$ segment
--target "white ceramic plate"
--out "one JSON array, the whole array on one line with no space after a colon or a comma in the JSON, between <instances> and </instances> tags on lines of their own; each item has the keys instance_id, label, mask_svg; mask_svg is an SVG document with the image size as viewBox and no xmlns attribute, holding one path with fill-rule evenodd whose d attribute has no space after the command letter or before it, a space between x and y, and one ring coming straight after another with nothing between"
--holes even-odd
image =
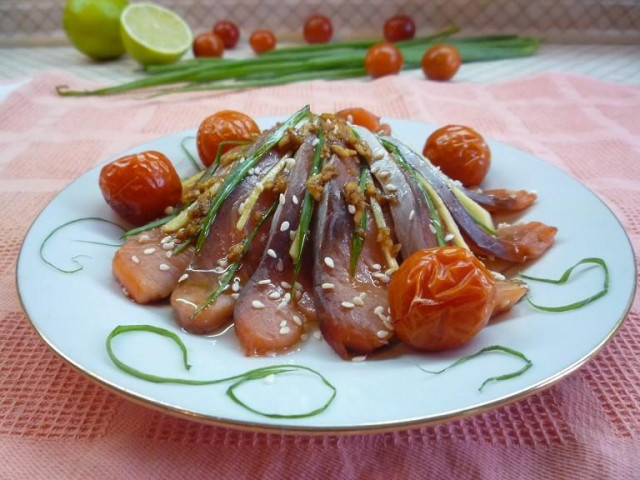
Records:
<instances>
[{"instance_id":1,"label":"white ceramic plate","mask_svg":"<svg viewBox=\"0 0 640 480\"><path fill-rule=\"evenodd\" d=\"M38 251L44 239L56 226L81 217L100 217L118 221L103 200L98 187L99 168L95 168L71 184L46 207L33 224L24 241L17 268L17 283L23 306L36 331L53 350L88 377L129 398L164 411L207 422L259 430L273 429L313 433L377 431L444 421L479 412L529 395L564 377L594 355L619 328L630 306L636 280L634 256L627 235L611 211L591 192L563 172L526 153L497 142L490 142L494 161L485 186L537 190L540 200L521 217L521 221L538 220L559 228L555 246L526 271L532 275L555 277L583 257L604 257L611 272L611 288L608 295L580 310L558 314L538 312L523 301L507 314L497 318L464 348L439 354L424 355L403 351L357 363L340 360L325 342L310 338L299 350L276 358L245 358L231 330L217 337L199 337L182 332L174 323L169 306L139 306L126 298L111 274L110 263L114 249L72 240L115 241L120 232L104 223L80 222L54 236L44 253L62 267L73 267L69 259L77 254L85 269L75 274L62 274L41 261ZM119 324L148 324L162 327L179 334L188 347L193 368L188 372L182 370L178 348L168 340L148 333L131 333L117 338L114 343L117 354L140 370L160 375L199 379L218 378L277 363L297 363L317 369L336 386L338 393L333 405L320 415L296 420L268 419L243 409L228 399L225 384L200 387L149 383L119 371L106 355L105 338ZM255 407L269 412L292 413L310 410L327 399L327 389L307 374L279 375L272 384L262 380L245 384L237 393ZM602 288L602 270L592 267L579 274L566 286L532 284L532 296L539 304L554 305L568 304ZM533 367L519 378L489 385L481 392L477 389L485 378L519 369L523 362L501 353L490 353L438 376L426 374L416 366L437 370L462 356L496 343L523 351L533 362ZM175 162L181 177L193 173L179 142L193 130L168 136L131 149L130 153L150 149L162 151ZM420 150L433 125L397 120L390 121L395 135ZM277 118L264 118L260 127L270 126Z\"/></svg>"}]
</instances>

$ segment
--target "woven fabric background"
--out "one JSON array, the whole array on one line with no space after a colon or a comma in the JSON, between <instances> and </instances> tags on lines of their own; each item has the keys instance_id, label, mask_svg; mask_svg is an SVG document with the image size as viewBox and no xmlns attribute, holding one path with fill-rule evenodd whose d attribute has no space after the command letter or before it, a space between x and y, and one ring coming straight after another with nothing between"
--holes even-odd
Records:
<instances>
[{"instance_id":1,"label":"woven fabric background","mask_svg":"<svg viewBox=\"0 0 640 480\"><path fill-rule=\"evenodd\" d=\"M431 122L468 124L489 137L509 143L551 162L585 183L609 205L624 224L637 251L640 242L640 88L614 85L585 77L548 74L491 85L441 84L402 76L370 82L313 82L251 91L192 95L141 101L139 96L62 99L53 94L55 84L84 85L80 80L50 73L39 75L0 104L0 200L3 206L0 229L5 233L0 252L0 478L96 478L264 478L468 478L638 479L640 442L640 373L637 354L640 349L640 304L636 301L624 326L600 354L574 374L544 392L484 414L436 426L391 433L347 437L327 436L308 437L244 432L182 420L128 402L94 384L65 364L41 342L22 313L14 283L16 259L23 236L37 214L67 183L106 158L139 143L175 131L196 126L204 116L222 108L238 109L254 116L285 115L307 102L318 112L359 105L386 116Z\"/></svg>"}]
</instances>

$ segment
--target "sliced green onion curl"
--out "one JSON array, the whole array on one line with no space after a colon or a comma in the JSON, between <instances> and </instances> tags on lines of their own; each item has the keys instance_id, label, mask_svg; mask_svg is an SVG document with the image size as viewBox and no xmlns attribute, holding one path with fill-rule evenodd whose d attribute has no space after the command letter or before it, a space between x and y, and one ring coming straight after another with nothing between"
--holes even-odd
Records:
<instances>
[{"instance_id":1,"label":"sliced green onion curl","mask_svg":"<svg viewBox=\"0 0 640 480\"><path fill-rule=\"evenodd\" d=\"M323 412L331 405L337 394L337 390L322 374L308 367L294 364L280 364L254 369L234 376L211 380L197 380L167 377L160 376L143 372L121 361L114 353L112 343L114 338L124 333L131 332L146 332L166 337L173 341L181 350L183 367L188 371L192 367L188 362L188 352L187 348L178 335L168 330L150 325L120 325L113 329L106 340L106 348L108 356L117 368L126 373L135 377L149 382L197 386L212 385L233 382L226 390L226 395L235 403L247 410L259 415L270 418L289 419L305 418L317 415ZM264 412L254 408L239 399L235 394L235 390L244 383L265 378L270 375L278 375L291 372L308 372L318 377L325 386L329 388L331 394L326 402L317 408L306 412L295 414L284 414Z\"/></svg>"},{"instance_id":2,"label":"sliced green onion curl","mask_svg":"<svg viewBox=\"0 0 640 480\"><path fill-rule=\"evenodd\" d=\"M364 238L360 235L360 231L366 233L367 225L367 211L365 206L362 211L360 222L358 228L354 228L352 237L350 261L350 272L352 277L355 275L360 255L363 248ZM368 168L362 164L359 181L359 188L362 196L364 197L367 184L372 181Z\"/></svg>"},{"instance_id":3,"label":"sliced green onion curl","mask_svg":"<svg viewBox=\"0 0 640 480\"><path fill-rule=\"evenodd\" d=\"M490 383L511 379L520 376L533 366L533 362L524 355L523 353L508 347L498 345L494 345L483 348L477 352L463 357L457 360L448 366L441 370L435 371L427 370L419 366L417 367L421 370L427 373L434 374L441 374L459 365L488 352L500 351L511 355L521 359L526 363L520 370L502 375L490 377L485 380L484 381L479 388L481 392L485 386Z\"/></svg>"},{"instance_id":4,"label":"sliced green onion curl","mask_svg":"<svg viewBox=\"0 0 640 480\"><path fill-rule=\"evenodd\" d=\"M584 299L567 305L551 307L539 305L535 303L527 296L527 300L533 307L539 310L549 312L565 312L581 308L602 297L608 292L610 280L608 267L606 263L602 258L594 257L589 257L581 260L571 267L567 269L559 279L552 279L535 277L521 274L519 276L528 280L560 285L566 283L569 279L574 269L583 264L595 264L601 266L604 272L603 288L599 292Z\"/></svg>"}]
</instances>

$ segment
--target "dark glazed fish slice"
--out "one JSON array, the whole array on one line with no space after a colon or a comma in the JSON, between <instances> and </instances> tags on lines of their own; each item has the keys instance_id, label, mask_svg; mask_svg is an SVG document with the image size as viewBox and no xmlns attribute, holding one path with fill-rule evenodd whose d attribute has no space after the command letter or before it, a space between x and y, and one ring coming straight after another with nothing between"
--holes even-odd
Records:
<instances>
[{"instance_id":1,"label":"dark glazed fish slice","mask_svg":"<svg viewBox=\"0 0 640 480\"><path fill-rule=\"evenodd\" d=\"M367 233L354 277L350 278L350 249L354 227L353 218L348 212L340 187L349 182L357 182L359 170L358 162L354 159L344 161L334 156L333 160L339 175L325 185L323 198L317 209L312 236L314 244L314 289L317 320L325 339L342 358L347 359L354 355L365 355L387 344L393 334L388 316L388 305L387 282L375 279L387 277L379 270L384 269L384 256L376 240L377 230L372 219L368 214Z\"/></svg>"},{"instance_id":2,"label":"dark glazed fish slice","mask_svg":"<svg viewBox=\"0 0 640 480\"><path fill-rule=\"evenodd\" d=\"M305 195L307 179L310 171L314 152L313 142L316 136L309 136L294 155L296 160L291 172L287 189L272 221L271 229L260 264L248 282L242 289L234 310L235 332L247 355L260 355L285 350L297 344L304 331L306 322L315 318L311 288L310 265L303 265L294 295L294 302L291 302L292 282L294 274L294 264L289 253L292 237L291 233L297 229L300 219L302 201Z\"/></svg>"},{"instance_id":3,"label":"dark glazed fish slice","mask_svg":"<svg viewBox=\"0 0 640 480\"><path fill-rule=\"evenodd\" d=\"M479 191L466 189L462 187L461 190L470 198L487 210L491 212L502 213L515 212L524 210L530 206L536 201L537 197L535 193L522 190L510 190L502 189Z\"/></svg>"}]
</instances>

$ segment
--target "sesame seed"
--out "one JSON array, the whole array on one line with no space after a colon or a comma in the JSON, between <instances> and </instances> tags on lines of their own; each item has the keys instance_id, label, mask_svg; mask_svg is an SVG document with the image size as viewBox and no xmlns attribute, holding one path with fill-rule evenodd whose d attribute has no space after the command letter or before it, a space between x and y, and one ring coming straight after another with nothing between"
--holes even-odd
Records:
<instances>
[{"instance_id":1,"label":"sesame seed","mask_svg":"<svg viewBox=\"0 0 640 480\"><path fill-rule=\"evenodd\" d=\"M236 300L239 298L240 294L238 293L233 293L229 296L233 299Z\"/></svg>"},{"instance_id":2,"label":"sesame seed","mask_svg":"<svg viewBox=\"0 0 640 480\"><path fill-rule=\"evenodd\" d=\"M293 315L293 319L294 323L295 323L299 326L303 325L301 324L303 323L301 318L297 315Z\"/></svg>"},{"instance_id":3,"label":"sesame seed","mask_svg":"<svg viewBox=\"0 0 640 480\"><path fill-rule=\"evenodd\" d=\"M217 263L218 265L224 268L226 268L228 265L228 261L226 258L222 258L217 261Z\"/></svg>"},{"instance_id":4,"label":"sesame seed","mask_svg":"<svg viewBox=\"0 0 640 480\"><path fill-rule=\"evenodd\" d=\"M356 357L352 357L351 361L354 362L362 362L366 360L366 356L354 356Z\"/></svg>"},{"instance_id":5,"label":"sesame seed","mask_svg":"<svg viewBox=\"0 0 640 480\"><path fill-rule=\"evenodd\" d=\"M286 165L288 169L291 169L295 163L295 159L290 157L286 159Z\"/></svg>"},{"instance_id":6,"label":"sesame seed","mask_svg":"<svg viewBox=\"0 0 640 480\"><path fill-rule=\"evenodd\" d=\"M313 332L314 339L315 337L317 340L321 340L322 339L322 335L320 331L318 330L317 330Z\"/></svg>"},{"instance_id":7,"label":"sesame seed","mask_svg":"<svg viewBox=\"0 0 640 480\"><path fill-rule=\"evenodd\" d=\"M445 241L450 241L454 239L455 238L454 234L450 233L448 233L444 238Z\"/></svg>"},{"instance_id":8,"label":"sesame seed","mask_svg":"<svg viewBox=\"0 0 640 480\"><path fill-rule=\"evenodd\" d=\"M140 262L139 258L135 255L134 254L131 258L131 259L134 263L139 264Z\"/></svg>"},{"instance_id":9,"label":"sesame seed","mask_svg":"<svg viewBox=\"0 0 640 480\"><path fill-rule=\"evenodd\" d=\"M285 195L282 193L280 193L279 198L279 203L282 205L286 204L285 203Z\"/></svg>"},{"instance_id":10,"label":"sesame seed","mask_svg":"<svg viewBox=\"0 0 640 480\"><path fill-rule=\"evenodd\" d=\"M324 258L324 262L326 266L333 269L335 265L333 260L332 258L327 256L327 257Z\"/></svg>"},{"instance_id":11,"label":"sesame seed","mask_svg":"<svg viewBox=\"0 0 640 480\"><path fill-rule=\"evenodd\" d=\"M283 327L287 325L287 320L285 319L284 321L283 319L280 323L280 327Z\"/></svg>"},{"instance_id":12,"label":"sesame seed","mask_svg":"<svg viewBox=\"0 0 640 480\"><path fill-rule=\"evenodd\" d=\"M283 299L284 302L287 303L291 300L291 294L287 292L284 296Z\"/></svg>"},{"instance_id":13,"label":"sesame seed","mask_svg":"<svg viewBox=\"0 0 640 480\"><path fill-rule=\"evenodd\" d=\"M188 273L184 273L178 280L178 283L180 283L184 281L189 278L189 274Z\"/></svg>"},{"instance_id":14,"label":"sesame seed","mask_svg":"<svg viewBox=\"0 0 640 480\"><path fill-rule=\"evenodd\" d=\"M280 231L283 232L287 231L290 227L290 223L288 221L284 221L281 225L280 227Z\"/></svg>"},{"instance_id":15,"label":"sesame seed","mask_svg":"<svg viewBox=\"0 0 640 480\"><path fill-rule=\"evenodd\" d=\"M173 252L170 250L165 252L165 257L167 258L171 258L173 256Z\"/></svg>"},{"instance_id":16,"label":"sesame seed","mask_svg":"<svg viewBox=\"0 0 640 480\"><path fill-rule=\"evenodd\" d=\"M495 272L491 271L492 276L497 280L501 281L506 280L506 277L500 273L499 272Z\"/></svg>"},{"instance_id":17,"label":"sesame seed","mask_svg":"<svg viewBox=\"0 0 640 480\"><path fill-rule=\"evenodd\" d=\"M371 266L372 270L377 271L381 270L382 266L381 265L376 263Z\"/></svg>"},{"instance_id":18,"label":"sesame seed","mask_svg":"<svg viewBox=\"0 0 640 480\"><path fill-rule=\"evenodd\" d=\"M379 150L373 155L373 159L376 160L380 160L385 157L385 153L383 150Z\"/></svg>"},{"instance_id":19,"label":"sesame seed","mask_svg":"<svg viewBox=\"0 0 640 480\"><path fill-rule=\"evenodd\" d=\"M390 280L389 276L383 273L375 272L377 273L373 273L372 276L377 279L383 283L388 283Z\"/></svg>"},{"instance_id":20,"label":"sesame seed","mask_svg":"<svg viewBox=\"0 0 640 480\"><path fill-rule=\"evenodd\" d=\"M168 235L161 239L160 243L163 244L168 242L172 240L173 237L170 235Z\"/></svg>"},{"instance_id":21,"label":"sesame seed","mask_svg":"<svg viewBox=\"0 0 640 480\"><path fill-rule=\"evenodd\" d=\"M299 200L297 196L295 195L293 195L292 198L292 202L296 205L300 204L299 203Z\"/></svg>"},{"instance_id":22,"label":"sesame seed","mask_svg":"<svg viewBox=\"0 0 640 480\"><path fill-rule=\"evenodd\" d=\"M332 283L324 283L321 285L322 289L327 290L331 290L335 288L335 285Z\"/></svg>"},{"instance_id":23,"label":"sesame seed","mask_svg":"<svg viewBox=\"0 0 640 480\"><path fill-rule=\"evenodd\" d=\"M139 243L144 243L150 240L150 237L146 234L144 234L137 238Z\"/></svg>"},{"instance_id":24,"label":"sesame seed","mask_svg":"<svg viewBox=\"0 0 640 480\"><path fill-rule=\"evenodd\" d=\"M258 282L259 285L267 285L271 283L271 280L269 279L263 279Z\"/></svg>"},{"instance_id":25,"label":"sesame seed","mask_svg":"<svg viewBox=\"0 0 640 480\"><path fill-rule=\"evenodd\" d=\"M231 288L233 292L239 292L241 288L240 284L234 282L233 284L232 282Z\"/></svg>"},{"instance_id":26,"label":"sesame seed","mask_svg":"<svg viewBox=\"0 0 640 480\"><path fill-rule=\"evenodd\" d=\"M348 116L347 114L347 119L346 119L348 123L353 123L353 117L350 113Z\"/></svg>"},{"instance_id":27,"label":"sesame seed","mask_svg":"<svg viewBox=\"0 0 640 480\"><path fill-rule=\"evenodd\" d=\"M286 326L282 327L281 326L279 333L282 335L290 333L290 327Z\"/></svg>"},{"instance_id":28,"label":"sesame seed","mask_svg":"<svg viewBox=\"0 0 640 480\"><path fill-rule=\"evenodd\" d=\"M159 265L159 269L162 271L166 271L170 270L170 266L166 264L163 263Z\"/></svg>"},{"instance_id":29,"label":"sesame seed","mask_svg":"<svg viewBox=\"0 0 640 480\"><path fill-rule=\"evenodd\" d=\"M122 291L125 296L129 297L130 295L127 289L123 287L122 286Z\"/></svg>"},{"instance_id":30,"label":"sesame seed","mask_svg":"<svg viewBox=\"0 0 640 480\"><path fill-rule=\"evenodd\" d=\"M363 300L365 299L367 295L366 292L362 292L357 296Z\"/></svg>"},{"instance_id":31,"label":"sesame seed","mask_svg":"<svg viewBox=\"0 0 640 480\"><path fill-rule=\"evenodd\" d=\"M173 206L169 206L165 208L164 212L166 215L170 215L174 212L174 208Z\"/></svg>"},{"instance_id":32,"label":"sesame seed","mask_svg":"<svg viewBox=\"0 0 640 480\"><path fill-rule=\"evenodd\" d=\"M302 341L306 341L308 339L308 335L307 333L303 333L300 338L301 338Z\"/></svg>"},{"instance_id":33,"label":"sesame seed","mask_svg":"<svg viewBox=\"0 0 640 480\"><path fill-rule=\"evenodd\" d=\"M281 294L279 291L272 291L268 296L268 298L276 300L281 298L282 295Z\"/></svg>"},{"instance_id":34,"label":"sesame seed","mask_svg":"<svg viewBox=\"0 0 640 480\"><path fill-rule=\"evenodd\" d=\"M341 306L348 309L351 309L355 307L354 303L345 301L343 301L342 303L341 301Z\"/></svg>"},{"instance_id":35,"label":"sesame seed","mask_svg":"<svg viewBox=\"0 0 640 480\"><path fill-rule=\"evenodd\" d=\"M362 298L356 296L356 297L353 298L352 301L355 306L364 306L364 302Z\"/></svg>"},{"instance_id":36,"label":"sesame seed","mask_svg":"<svg viewBox=\"0 0 640 480\"><path fill-rule=\"evenodd\" d=\"M383 180L389 177L390 177L391 173L387 170L381 170L378 174L377 176L381 179L383 179Z\"/></svg>"},{"instance_id":37,"label":"sesame seed","mask_svg":"<svg viewBox=\"0 0 640 480\"><path fill-rule=\"evenodd\" d=\"M298 289L295 293L295 299L299 301L302 296L302 292L299 290Z\"/></svg>"},{"instance_id":38,"label":"sesame seed","mask_svg":"<svg viewBox=\"0 0 640 480\"><path fill-rule=\"evenodd\" d=\"M277 258L277 256L276 252L272 249L268 249L267 251L267 255L273 258Z\"/></svg>"},{"instance_id":39,"label":"sesame seed","mask_svg":"<svg viewBox=\"0 0 640 480\"><path fill-rule=\"evenodd\" d=\"M265 307L265 305L261 302L257 300L253 300L251 304L254 309L264 309Z\"/></svg>"},{"instance_id":40,"label":"sesame seed","mask_svg":"<svg viewBox=\"0 0 640 480\"><path fill-rule=\"evenodd\" d=\"M415 210L411 210L410 214L409 215L409 219L410 221L413 220L413 219L415 215Z\"/></svg>"},{"instance_id":41,"label":"sesame seed","mask_svg":"<svg viewBox=\"0 0 640 480\"><path fill-rule=\"evenodd\" d=\"M433 233L435 234L436 232L436 230L434 226L432 225L434 224L429 224L429 230Z\"/></svg>"},{"instance_id":42,"label":"sesame seed","mask_svg":"<svg viewBox=\"0 0 640 480\"><path fill-rule=\"evenodd\" d=\"M377 337L382 339L387 337L389 334L389 332L385 330L381 330L376 333L376 335Z\"/></svg>"},{"instance_id":43,"label":"sesame seed","mask_svg":"<svg viewBox=\"0 0 640 480\"><path fill-rule=\"evenodd\" d=\"M374 312L376 315L381 314L384 312L384 307L379 305L380 306L375 307Z\"/></svg>"},{"instance_id":44,"label":"sesame seed","mask_svg":"<svg viewBox=\"0 0 640 480\"><path fill-rule=\"evenodd\" d=\"M148 248L143 251L143 252L146 256L147 255L153 254L156 250L155 248Z\"/></svg>"},{"instance_id":45,"label":"sesame seed","mask_svg":"<svg viewBox=\"0 0 640 480\"><path fill-rule=\"evenodd\" d=\"M320 139L316 138L312 141L312 146L316 146L319 142L319 140Z\"/></svg>"},{"instance_id":46,"label":"sesame seed","mask_svg":"<svg viewBox=\"0 0 640 480\"><path fill-rule=\"evenodd\" d=\"M303 290L303 287L300 283L296 281L295 284L295 289L298 290Z\"/></svg>"},{"instance_id":47,"label":"sesame seed","mask_svg":"<svg viewBox=\"0 0 640 480\"><path fill-rule=\"evenodd\" d=\"M175 243L173 242L169 242L162 244L162 249L165 250L171 250L175 247Z\"/></svg>"},{"instance_id":48,"label":"sesame seed","mask_svg":"<svg viewBox=\"0 0 640 480\"><path fill-rule=\"evenodd\" d=\"M385 187L386 190L390 192L395 192L399 189L393 184L387 184Z\"/></svg>"},{"instance_id":49,"label":"sesame seed","mask_svg":"<svg viewBox=\"0 0 640 480\"><path fill-rule=\"evenodd\" d=\"M377 174L379 171L381 167L377 164L374 164L370 169L373 174Z\"/></svg>"},{"instance_id":50,"label":"sesame seed","mask_svg":"<svg viewBox=\"0 0 640 480\"><path fill-rule=\"evenodd\" d=\"M264 383L269 384L273 384L275 380L275 374L268 374L264 379Z\"/></svg>"},{"instance_id":51,"label":"sesame seed","mask_svg":"<svg viewBox=\"0 0 640 480\"><path fill-rule=\"evenodd\" d=\"M349 204L347 208L349 213L352 215L354 215L356 213L356 209L354 205Z\"/></svg>"},{"instance_id":52,"label":"sesame seed","mask_svg":"<svg viewBox=\"0 0 640 480\"><path fill-rule=\"evenodd\" d=\"M212 272L217 274L221 274L225 272L225 269L221 267L217 267L213 269Z\"/></svg>"},{"instance_id":53,"label":"sesame seed","mask_svg":"<svg viewBox=\"0 0 640 480\"><path fill-rule=\"evenodd\" d=\"M277 307L277 310L280 311L286 308L287 304L287 302L285 302L284 300L280 302Z\"/></svg>"},{"instance_id":54,"label":"sesame seed","mask_svg":"<svg viewBox=\"0 0 640 480\"><path fill-rule=\"evenodd\" d=\"M281 281L280 284L282 288L286 290L291 289L292 285L288 282L284 281Z\"/></svg>"},{"instance_id":55,"label":"sesame seed","mask_svg":"<svg viewBox=\"0 0 640 480\"><path fill-rule=\"evenodd\" d=\"M254 167L253 169L252 167L248 172L249 175L254 175L255 171Z\"/></svg>"},{"instance_id":56,"label":"sesame seed","mask_svg":"<svg viewBox=\"0 0 640 480\"><path fill-rule=\"evenodd\" d=\"M276 270L279 272L282 272L284 269L284 264L282 259L278 259L276 266Z\"/></svg>"}]
</instances>

